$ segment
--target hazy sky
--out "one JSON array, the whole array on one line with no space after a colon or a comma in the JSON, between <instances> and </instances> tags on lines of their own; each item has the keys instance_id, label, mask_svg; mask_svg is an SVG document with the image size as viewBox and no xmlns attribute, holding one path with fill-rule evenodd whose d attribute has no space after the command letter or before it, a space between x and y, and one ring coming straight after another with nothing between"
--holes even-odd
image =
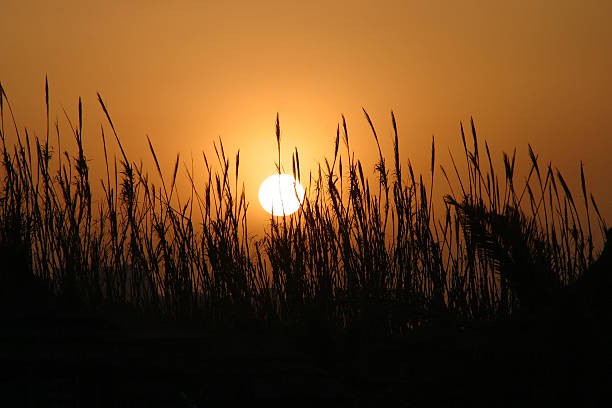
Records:
<instances>
[{"instance_id":1,"label":"hazy sky","mask_svg":"<svg viewBox=\"0 0 612 408\"><path fill-rule=\"evenodd\" d=\"M562 170L572 186L579 186L578 161L584 160L588 183L609 222L612 218L612 194L609 181L612 127L612 1L531 0L527 1L292 1L176 2L162 1L0 1L0 79L11 100L19 123L39 135L44 133L44 76L49 76L53 112L63 123L63 107L74 120L78 96L84 98L86 128L85 143L95 170L102 162L99 126L103 119L96 101L97 90L103 95L129 156L154 171L145 136L149 135L169 173L176 153L189 162L203 150L211 153L212 141L221 136L227 152L241 151L241 167L253 216L264 216L256 200L259 183L274 171L275 150L274 119L279 111L283 133L284 165L291 169L290 153L296 146L301 153L302 171L315 170L317 161L332 153L336 126L343 112L347 118L355 155L371 160L375 149L360 107L368 109L378 129L385 150L391 150L391 108L397 115L404 161L410 158L420 170L427 171L431 138L434 134L441 163L448 163L448 148L460 155L459 122L474 116L479 134L487 139L497 159L515 147L524 159L530 142L544 163L550 161Z\"/></svg>"}]
</instances>

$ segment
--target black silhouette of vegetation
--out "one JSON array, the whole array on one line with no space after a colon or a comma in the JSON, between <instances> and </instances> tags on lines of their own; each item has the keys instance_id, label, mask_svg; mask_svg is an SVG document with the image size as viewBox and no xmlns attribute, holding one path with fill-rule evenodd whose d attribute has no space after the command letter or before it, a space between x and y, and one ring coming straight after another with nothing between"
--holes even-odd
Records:
<instances>
[{"instance_id":1,"label":"black silhouette of vegetation","mask_svg":"<svg viewBox=\"0 0 612 408\"><path fill-rule=\"evenodd\" d=\"M460 126L466 170L462 173L454 161L451 169L436 166L436 149L432 140L430 174L416 175L409 161L399 159L400 139L395 117L392 113L394 157L384 157L374 125L364 109L379 155L372 180L351 148L349 132L344 117L336 132L333 157L325 160L310 181L302 208L292 216L272 217L264 239L253 242L247 234L247 205L244 189L239 188L239 152L232 162L220 141L215 144L216 158L205 157L205 184L196 186L191 170L186 170L191 187L190 197L177 197L176 187L180 161L178 155L170 178L163 174L153 144L149 144L161 185L153 184L143 167L129 159L101 96L98 101L108 120L100 133L105 149L106 176L101 182L105 196L98 207L94 204L87 157L83 147L83 113L80 98L76 123L70 123L77 154L50 150L49 138L61 139L59 127L52 129L49 122L49 91L46 85L47 130L44 139L33 138L16 124L6 95L0 86L2 180L0 196L0 246L2 297L7 298L36 293L94 312L123 306L161 320L187 322L197 328L283 328L303 334L311 344L327 339L348 338L343 347L360 347L384 337L410 335L422 327L467 328L490 322L551 320L562 312L565 326L573 313L576 320L593 319L594 327L610 321L610 235L593 197L589 194L581 164L581 195L573 196L562 175L549 164L544 166L529 146L530 166L526 180L520 182L515 175L516 154L504 155L504 171L495 170L489 145L479 140L472 120L470 141ZM444 214L434 216L433 183L438 170L448 182L449 193L443 197ZM117 159L107 156L108 143L118 143L121 154ZM292 172L301 179L298 150L292 154ZM280 124L277 116L276 131L280 167ZM7 145L8 133L13 132L17 144ZM594 243L607 241L601 256Z\"/></svg>"}]
</instances>

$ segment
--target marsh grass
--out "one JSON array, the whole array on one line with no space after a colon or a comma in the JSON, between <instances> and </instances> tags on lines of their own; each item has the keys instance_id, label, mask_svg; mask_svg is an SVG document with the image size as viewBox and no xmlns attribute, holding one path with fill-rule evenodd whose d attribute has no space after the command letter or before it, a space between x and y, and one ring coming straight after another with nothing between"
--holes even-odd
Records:
<instances>
[{"instance_id":1,"label":"marsh grass","mask_svg":"<svg viewBox=\"0 0 612 408\"><path fill-rule=\"evenodd\" d=\"M177 157L170 177L162 172L154 146L148 141L160 185L155 185L143 167L128 158L101 95L97 95L108 124L101 128L106 173L102 181L103 200L93 201L87 157L83 147L83 109L79 98L76 124L68 120L76 153L50 150L49 138L55 136L60 147L60 128L49 124L49 90L45 83L47 126L44 140L33 138L16 124L6 93L0 86L0 107L3 181L0 196L0 246L8 265L1 274L7 288L23 275L43 280L51 291L90 309L122 304L163 318L207 326L277 325L333 333L347 330L362 333L398 334L429 323L461 325L468 321L502 319L533 312L547 303L555 291L574 282L595 260L598 231L605 233L606 225L592 196L588 193L581 163L581 196L573 196L562 175L549 164L543 165L529 145L530 166L525 181L519 182L515 172L516 154L503 155L504 169L496 170L488 144L482 144L471 121L471 141L460 126L466 170L461 173L452 155L452 168L437 167L435 145L432 139L430 174L416 175L410 162L400 160L399 131L392 112L393 158L384 157L374 125L363 110L379 153L374 178L370 178L352 148L345 118L337 128L333 157L325 159L311 179L302 208L290 217L272 217L265 238L253 242L247 234L247 200L239 178L240 153L230 159L220 140L214 144L216 157L204 157L204 184L197 186L193 167L185 171L191 188L188 197L179 197L176 188L181 160ZM445 211L440 217L434 217L434 175L440 170L450 191L440 201ZM298 150L292 153L292 173L301 178ZM281 142L280 125L277 116L276 133L279 172ZM118 144L120 157L108 157L109 143ZM14 132L16 145L7 145L8 132ZM51 160L57 160L57 170L52 170Z\"/></svg>"}]
</instances>

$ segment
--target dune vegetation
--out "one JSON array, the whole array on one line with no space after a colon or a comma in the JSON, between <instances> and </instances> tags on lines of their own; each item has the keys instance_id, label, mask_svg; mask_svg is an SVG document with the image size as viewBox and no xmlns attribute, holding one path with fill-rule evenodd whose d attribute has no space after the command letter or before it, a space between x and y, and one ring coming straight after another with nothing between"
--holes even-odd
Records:
<instances>
[{"instance_id":1,"label":"dune vegetation","mask_svg":"<svg viewBox=\"0 0 612 408\"><path fill-rule=\"evenodd\" d=\"M603 242L607 227L587 186L581 164L581 191L573 195L562 175L551 164L542 164L529 145L530 166L523 181L515 177L516 154L503 154L504 169L496 169L488 143L478 139L473 121L459 132L464 150L454 158L452 168L438 167L432 141L430 174L416 175L409 161L399 157L400 135L392 113L394 157L383 157L375 127L364 110L379 156L372 179L353 150L345 119L337 128L333 157L326 158L308 187L302 209L287 217L272 217L264 238L254 241L248 237L246 196L240 188L240 155L228 156L220 142L215 147L216 157L205 157L205 184L196 186L194 174L186 173L192 188L188 197L177 197L178 157L172 174L162 174L153 144L149 143L158 185L142 166L128 157L101 96L98 101L108 120L100 133L105 149L106 176L101 181L104 196L94 200L89 172L87 153L83 148L83 115L81 101L69 140L76 145L76 154L50 150L49 137L68 138L49 126L49 92L46 86L47 131L44 138L33 138L15 122L8 97L0 87L2 178L0 197L0 250L3 259L2 280L4 288L36 282L54 294L93 311L116 305L128 305L139 312L203 327L225 326L242 327L298 327L332 333L351 331L399 335L420 326L440 322L459 326L476 321L504 320L536 313L587 272L598 256L597 242ZM448 183L446 195L433 197L433 183L438 171ZM293 152L292 172L300 179L299 153ZM106 147L117 142L122 155L109 158ZM464 160L467 171L460 171L454 160ZM436 216L432 208L439 203L445 210ZM276 134L280 151L280 125L277 117ZM8 144L10 133L17 143Z\"/></svg>"}]
</instances>

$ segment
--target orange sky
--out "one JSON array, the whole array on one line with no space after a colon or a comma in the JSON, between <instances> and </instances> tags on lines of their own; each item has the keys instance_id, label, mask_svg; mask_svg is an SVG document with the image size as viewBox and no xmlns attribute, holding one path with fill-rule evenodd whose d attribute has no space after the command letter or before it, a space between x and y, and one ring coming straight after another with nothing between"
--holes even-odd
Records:
<instances>
[{"instance_id":1,"label":"orange sky","mask_svg":"<svg viewBox=\"0 0 612 408\"><path fill-rule=\"evenodd\" d=\"M542 159L559 167L579 194L578 162L583 159L589 185L610 224L612 217L612 189L608 188L612 144L612 1L539 0L502 2L480 1L325 1L293 2L287 1L185 2L153 1L51 1L2 0L0 18L0 79L12 102L19 123L38 135L44 134L44 76L49 75L54 115L63 120L63 107L75 118L77 96L83 97L86 123L85 143L94 170L102 167L99 126L103 120L95 95L102 92L129 156L154 171L145 136L149 135L168 174L177 152L186 160L212 150L212 141L220 136L232 155L238 148L252 217L265 217L256 199L260 181L274 172L275 149L274 128L275 112L280 112L286 168L291 168L289 152L296 147L301 151L302 173L316 169L316 162L332 152L336 126L343 112L347 118L355 154L369 161L376 150L361 111L363 105L371 114L387 152L391 149L390 109L397 113L404 162L409 157L419 170L427 171L431 138L434 134L441 163L448 164L448 150L461 154L458 123L474 116L480 136L486 137L497 158L516 147L520 157L527 158L527 143L531 143Z\"/></svg>"}]
</instances>

